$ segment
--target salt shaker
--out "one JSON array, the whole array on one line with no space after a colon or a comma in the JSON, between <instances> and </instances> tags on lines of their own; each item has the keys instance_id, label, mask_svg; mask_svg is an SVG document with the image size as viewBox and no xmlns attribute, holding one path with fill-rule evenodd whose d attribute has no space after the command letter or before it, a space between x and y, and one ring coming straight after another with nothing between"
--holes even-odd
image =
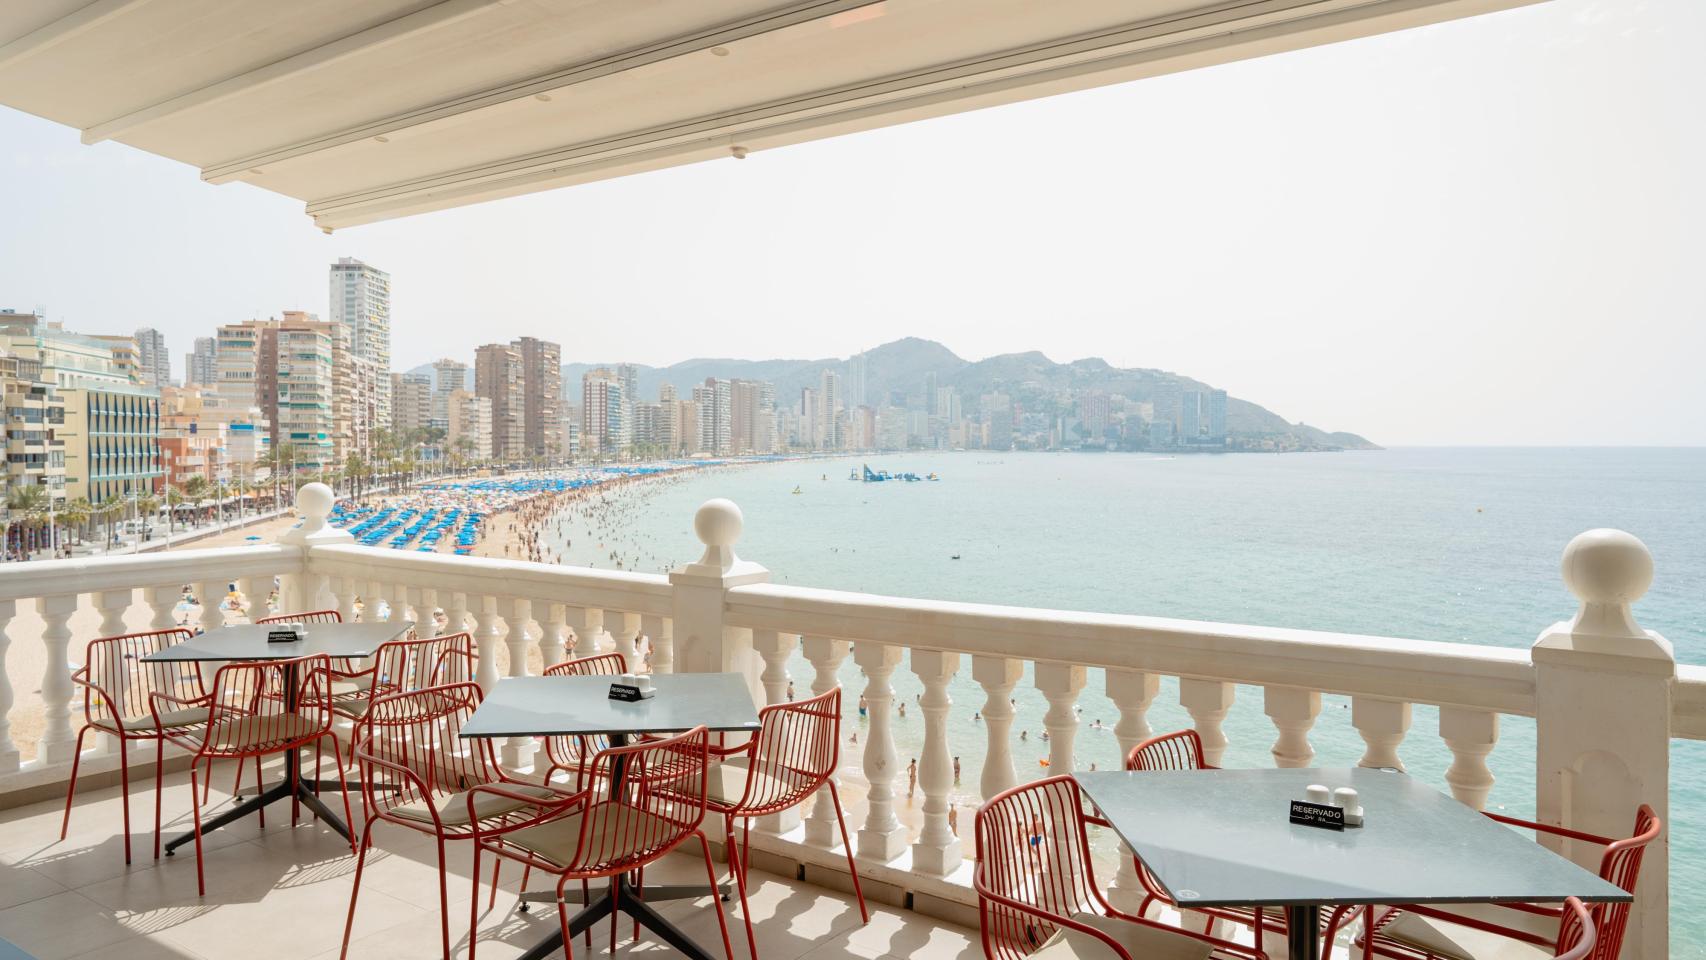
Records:
<instances>
[{"instance_id":1,"label":"salt shaker","mask_svg":"<svg viewBox=\"0 0 1706 960\"><path fill-rule=\"evenodd\" d=\"M1333 791L1333 804L1343 809L1347 824L1353 825L1360 825L1362 821L1362 809L1360 803L1358 791L1351 787L1342 787Z\"/></svg>"},{"instance_id":2,"label":"salt shaker","mask_svg":"<svg viewBox=\"0 0 1706 960\"><path fill-rule=\"evenodd\" d=\"M1332 794L1328 787L1320 784L1311 784L1306 787L1305 798L1308 802L1323 805L1331 804Z\"/></svg>"}]
</instances>

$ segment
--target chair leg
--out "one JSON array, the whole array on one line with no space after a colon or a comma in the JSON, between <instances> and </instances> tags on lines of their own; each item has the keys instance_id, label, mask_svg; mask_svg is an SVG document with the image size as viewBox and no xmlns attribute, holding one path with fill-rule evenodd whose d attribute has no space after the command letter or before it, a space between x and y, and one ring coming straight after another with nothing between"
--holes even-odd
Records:
<instances>
[{"instance_id":1,"label":"chair leg","mask_svg":"<svg viewBox=\"0 0 1706 960\"><path fill-rule=\"evenodd\" d=\"M569 920L566 903L563 894L563 889L567 880L566 876L559 880L556 888L557 894L556 899L565 960L573 960L572 937L569 926Z\"/></svg>"},{"instance_id":2,"label":"chair leg","mask_svg":"<svg viewBox=\"0 0 1706 960\"><path fill-rule=\"evenodd\" d=\"M154 831L154 846L153 855L155 860L160 859L161 845L161 829L163 794L164 750L164 737L156 738L155 785L154 798L155 802Z\"/></svg>"},{"instance_id":3,"label":"chair leg","mask_svg":"<svg viewBox=\"0 0 1706 960\"><path fill-rule=\"evenodd\" d=\"M368 822L363 829L357 857L357 864L354 876L350 903L340 953L340 960L345 960L348 953L349 942L351 937L357 902L367 854L371 846L372 822ZM445 955L448 960L448 948Z\"/></svg>"},{"instance_id":4,"label":"chair leg","mask_svg":"<svg viewBox=\"0 0 1706 960\"><path fill-rule=\"evenodd\" d=\"M500 875L503 857L494 857L491 884L491 889L489 895L487 908L488 912L494 908L500 880Z\"/></svg>"},{"instance_id":5,"label":"chair leg","mask_svg":"<svg viewBox=\"0 0 1706 960\"><path fill-rule=\"evenodd\" d=\"M834 779L826 781L834 807L853 884L863 923L869 924L869 913L863 896L855 861L853 848L850 842Z\"/></svg>"},{"instance_id":6,"label":"chair leg","mask_svg":"<svg viewBox=\"0 0 1706 960\"><path fill-rule=\"evenodd\" d=\"M614 954L616 947L617 930L620 916L619 895L620 882L614 882L610 886L611 911L609 949L610 953ZM613 878L613 881L619 880L621 878Z\"/></svg>"},{"instance_id":7,"label":"chair leg","mask_svg":"<svg viewBox=\"0 0 1706 960\"><path fill-rule=\"evenodd\" d=\"M635 871L635 879L634 886L636 899L643 900L643 887L644 865ZM640 925L637 916L633 921L631 942L638 942L640 934Z\"/></svg>"},{"instance_id":8,"label":"chair leg","mask_svg":"<svg viewBox=\"0 0 1706 960\"><path fill-rule=\"evenodd\" d=\"M262 774L262 758L258 755L253 759L256 773L256 783L257 795L264 791L264 782ZM265 806L257 810L260 827L265 828ZM240 771L243 762L239 759L237 765Z\"/></svg>"},{"instance_id":9,"label":"chair leg","mask_svg":"<svg viewBox=\"0 0 1706 960\"><path fill-rule=\"evenodd\" d=\"M352 809L350 805L346 770L341 753L334 737L332 747L332 752L337 769L340 788L345 815L345 826L353 825ZM352 836L351 840L352 852L355 848L355 843ZM319 775L318 765L315 772L317 779ZM326 736L332 736L329 732Z\"/></svg>"},{"instance_id":10,"label":"chair leg","mask_svg":"<svg viewBox=\"0 0 1706 960\"><path fill-rule=\"evenodd\" d=\"M86 726L79 731L76 742L68 789L60 839L62 841L67 838L68 826L77 780L84 738L91 728Z\"/></svg>"},{"instance_id":11,"label":"chair leg","mask_svg":"<svg viewBox=\"0 0 1706 960\"><path fill-rule=\"evenodd\" d=\"M192 816L198 887L198 896L205 896L205 885L200 808L201 804L199 799L197 777L193 764L191 770L192 804ZM211 779L211 760L208 773Z\"/></svg>"},{"instance_id":12,"label":"chair leg","mask_svg":"<svg viewBox=\"0 0 1706 960\"><path fill-rule=\"evenodd\" d=\"M470 903L470 921L468 951L468 960L475 960L478 921L480 916L478 892L480 869L481 846L477 838L473 843L473 860L471 872L472 892Z\"/></svg>"},{"instance_id":13,"label":"chair leg","mask_svg":"<svg viewBox=\"0 0 1706 960\"><path fill-rule=\"evenodd\" d=\"M234 764L234 780L232 792L232 796L234 800L240 801L241 797L241 780L243 772L243 765L240 758ZM257 777L257 792L261 789L260 781Z\"/></svg>"},{"instance_id":14,"label":"chair leg","mask_svg":"<svg viewBox=\"0 0 1706 960\"><path fill-rule=\"evenodd\" d=\"M756 942L747 895L745 866L742 862L742 855L737 852L734 841L732 820L725 818L725 843L731 874L736 884L741 911L752 960L757 960ZM721 898L716 895L713 881L713 900L720 902Z\"/></svg>"},{"instance_id":15,"label":"chair leg","mask_svg":"<svg viewBox=\"0 0 1706 960\"><path fill-rule=\"evenodd\" d=\"M132 860L131 849L130 815L128 766L128 751L126 738L119 736L119 747L121 783L121 805L124 833L124 842L125 862L128 866Z\"/></svg>"},{"instance_id":16,"label":"chair leg","mask_svg":"<svg viewBox=\"0 0 1706 960\"><path fill-rule=\"evenodd\" d=\"M707 839L703 831L694 831L700 841L709 883L713 891L711 901L719 922L719 926L725 949L725 960L733 960L732 947L724 914L721 904L721 898L715 895L716 881L715 872Z\"/></svg>"},{"instance_id":17,"label":"chair leg","mask_svg":"<svg viewBox=\"0 0 1706 960\"><path fill-rule=\"evenodd\" d=\"M439 880L440 910L444 955L444 960L451 960L451 945L449 927L449 914L447 884L447 867L443 837L440 835L435 837L437 849Z\"/></svg>"},{"instance_id":18,"label":"chair leg","mask_svg":"<svg viewBox=\"0 0 1706 960\"><path fill-rule=\"evenodd\" d=\"M583 904L590 903L590 887L588 881L582 879L581 884ZM589 954L592 948L591 937L591 925L589 924L583 932L584 941Z\"/></svg>"}]
</instances>

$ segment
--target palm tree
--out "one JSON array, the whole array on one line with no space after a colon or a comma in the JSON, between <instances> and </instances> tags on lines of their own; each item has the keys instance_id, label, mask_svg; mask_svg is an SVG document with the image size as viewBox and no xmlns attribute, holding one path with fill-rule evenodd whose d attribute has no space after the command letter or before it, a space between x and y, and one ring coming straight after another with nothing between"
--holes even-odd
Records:
<instances>
[{"instance_id":1,"label":"palm tree","mask_svg":"<svg viewBox=\"0 0 1706 960\"><path fill-rule=\"evenodd\" d=\"M105 547L110 549L114 539L114 523L124 508L126 502L116 494L108 497L96 508L97 515L105 519L107 527L107 535Z\"/></svg>"},{"instance_id":2,"label":"palm tree","mask_svg":"<svg viewBox=\"0 0 1706 960\"><path fill-rule=\"evenodd\" d=\"M6 495L7 523L6 528L9 540L12 529L16 527L26 532L39 523L40 519L50 500L47 488L37 485L14 485L7 490Z\"/></svg>"},{"instance_id":3,"label":"palm tree","mask_svg":"<svg viewBox=\"0 0 1706 960\"><path fill-rule=\"evenodd\" d=\"M59 521L69 530L74 531L74 541L81 543L83 539L84 529L89 522L93 513L93 507L86 498L78 498L67 503L60 511L58 515Z\"/></svg>"}]
</instances>

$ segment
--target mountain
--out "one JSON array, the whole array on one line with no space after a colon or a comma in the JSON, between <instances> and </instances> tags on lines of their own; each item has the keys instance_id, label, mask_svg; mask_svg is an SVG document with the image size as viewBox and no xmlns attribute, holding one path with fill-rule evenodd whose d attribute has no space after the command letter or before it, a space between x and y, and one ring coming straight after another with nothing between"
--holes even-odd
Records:
<instances>
[{"instance_id":1,"label":"mountain","mask_svg":"<svg viewBox=\"0 0 1706 960\"><path fill-rule=\"evenodd\" d=\"M1071 396L1088 391L1100 391L1138 402L1152 401L1161 386L1176 384L1183 390L1208 391L1212 386L1186 376L1151 368L1118 368L1095 356L1060 364L1038 351L993 356L977 361L964 360L939 342L909 336L865 351L867 396L859 400L879 405L890 397L921 399L927 374L935 373L938 386L958 389L968 411L975 411L980 396L1000 390L1016 398L1023 410L1071 413ZM636 365L639 396L654 399L663 383L672 383L682 398L707 378L764 380L775 384L779 404L793 405L802 388L818 386L824 369L835 369L847 382L847 358L747 360L727 358L698 358L660 368ZM1327 431L1302 423L1293 423L1252 401L1228 396L1227 426L1230 437L1246 446L1266 446L1281 449L1377 449L1376 445L1357 434ZM566 394L574 395L584 373L599 366L614 367L614 363L570 363L562 366ZM430 366L423 365L408 372L431 374Z\"/></svg>"}]
</instances>

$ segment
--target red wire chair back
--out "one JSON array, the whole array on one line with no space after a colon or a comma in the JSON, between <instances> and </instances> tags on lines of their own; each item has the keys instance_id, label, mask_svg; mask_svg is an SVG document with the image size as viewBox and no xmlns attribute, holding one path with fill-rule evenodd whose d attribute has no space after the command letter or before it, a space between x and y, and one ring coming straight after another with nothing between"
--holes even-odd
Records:
<instances>
[{"instance_id":1,"label":"red wire chair back","mask_svg":"<svg viewBox=\"0 0 1706 960\"><path fill-rule=\"evenodd\" d=\"M299 622L307 624L338 624L343 622L341 614L336 610L319 610L315 611L288 613L282 613L257 619L252 622L258 625L278 623Z\"/></svg>"},{"instance_id":2,"label":"red wire chair back","mask_svg":"<svg viewBox=\"0 0 1706 960\"><path fill-rule=\"evenodd\" d=\"M1585 960L1595 948L1597 938L1595 926L1591 918L1589 909L1579 899L1572 897L1565 900L1561 929L1557 944L1556 960Z\"/></svg>"},{"instance_id":3,"label":"red wire chair back","mask_svg":"<svg viewBox=\"0 0 1706 960\"><path fill-rule=\"evenodd\" d=\"M1663 824L1650 806L1643 803L1638 809L1632 837L1608 843L1601 859L1600 876L1632 895L1635 891L1641 865L1646 849L1658 836ZM1594 924L1598 930L1598 945L1591 954L1597 960L1615 960L1620 951L1626 929L1631 903L1600 903L1593 906Z\"/></svg>"},{"instance_id":4,"label":"red wire chair back","mask_svg":"<svg viewBox=\"0 0 1706 960\"><path fill-rule=\"evenodd\" d=\"M817 790L837 770L841 693L838 687L805 701L772 705L760 710L760 728L747 779L746 794L737 807L743 816L763 815L794 807Z\"/></svg>"},{"instance_id":5,"label":"red wire chair back","mask_svg":"<svg viewBox=\"0 0 1706 960\"><path fill-rule=\"evenodd\" d=\"M553 769L580 769L585 759L595 752L608 747L608 738L600 736L554 736L546 738L546 750ZM545 676L619 676L628 670L623 654L610 653L566 660L543 670Z\"/></svg>"},{"instance_id":6,"label":"red wire chair back","mask_svg":"<svg viewBox=\"0 0 1706 960\"><path fill-rule=\"evenodd\" d=\"M1186 729L1153 737L1138 744L1127 755L1126 770L1138 771L1215 769L1204 762L1203 748L1200 737L1194 729Z\"/></svg>"},{"instance_id":7,"label":"red wire chair back","mask_svg":"<svg viewBox=\"0 0 1706 960\"><path fill-rule=\"evenodd\" d=\"M322 654L283 660L225 664L215 672L208 724L200 744L199 755L204 758L247 758L299 747L327 733L333 721L326 694L329 683L330 657ZM294 685L295 697L289 693Z\"/></svg>"},{"instance_id":8,"label":"red wire chair back","mask_svg":"<svg viewBox=\"0 0 1706 960\"><path fill-rule=\"evenodd\" d=\"M462 632L435 637L390 640L382 644L374 654L375 673L373 678L372 695L375 699L397 693L425 688L466 679L461 668L473 650L470 633Z\"/></svg>"},{"instance_id":9,"label":"red wire chair back","mask_svg":"<svg viewBox=\"0 0 1706 960\"><path fill-rule=\"evenodd\" d=\"M609 876L634 870L665 855L697 832L705 816L709 746L707 730L702 726L676 736L605 749L592 758L592 799L580 816L581 831L575 855L566 866L568 873L588 877ZM621 765L621 777L614 776Z\"/></svg>"},{"instance_id":10,"label":"red wire chair back","mask_svg":"<svg viewBox=\"0 0 1706 960\"><path fill-rule=\"evenodd\" d=\"M428 802L438 807L436 794L449 794L502 779L502 772L490 739L460 739L460 732L481 702L481 689L473 682L456 682L376 698L363 720L356 747L368 815L385 814L399 806Z\"/></svg>"},{"instance_id":11,"label":"red wire chair back","mask_svg":"<svg viewBox=\"0 0 1706 960\"><path fill-rule=\"evenodd\" d=\"M90 725L115 730L122 729L124 721L151 717L151 694L158 693L184 700L198 699L206 694L201 672L194 662L144 661L144 657L191 639L194 635L187 629L175 628L96 639L87 644L83 668L78 672L83 680L85 721Z\"/></svg>"},{"instance_id":12,"label":"red wire chair back","mask_svg":"<svg viewBox=\"0 0 1706 960\"><path fill-rule=\"evenodd\" d=\"M990 800L975 818L975 844L984 888L1050 914L1066 916L1085 910L1103 915L1107 910L1095 884L1079 787L1070 776L1055 776L1009 790ZM1018 960L1037 950L1058 928L1045 919L987 899L980 899L980 914L985 953L992 960Z\"/></svg>"}]
</instances>

